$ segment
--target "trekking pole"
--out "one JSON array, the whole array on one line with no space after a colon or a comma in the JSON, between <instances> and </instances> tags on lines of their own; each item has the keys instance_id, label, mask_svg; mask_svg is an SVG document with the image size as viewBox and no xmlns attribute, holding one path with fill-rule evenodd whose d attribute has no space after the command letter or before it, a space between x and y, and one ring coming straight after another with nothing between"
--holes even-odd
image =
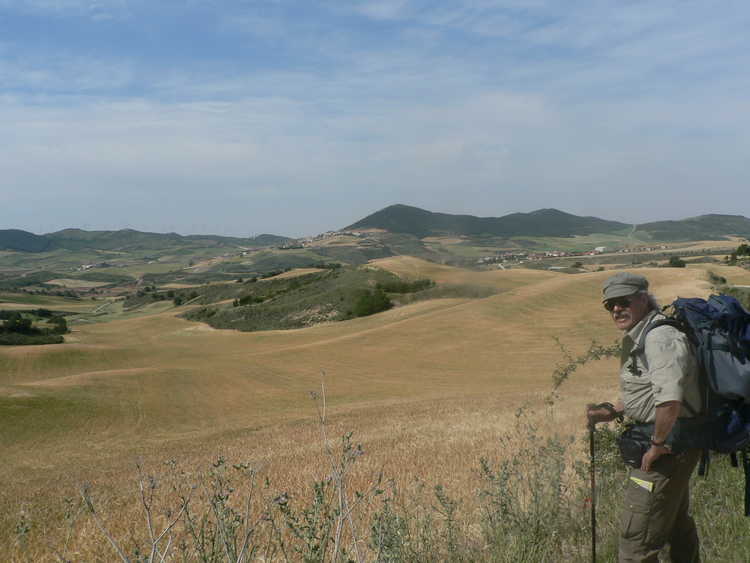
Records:
<instances>
[{"instance_id":1,"label":"trekking pole","mask_svg":"<svg viewBox=\"0 0 750 563\"><path fill-rule=\"evenodd\" d=\"M596 495L595 472L595 424L590 422L588 427L589 431L590 469L590 477L591 497L590 501L591 531L591 559L592 563L596 563Z\"/></svg>"}]
</instances>

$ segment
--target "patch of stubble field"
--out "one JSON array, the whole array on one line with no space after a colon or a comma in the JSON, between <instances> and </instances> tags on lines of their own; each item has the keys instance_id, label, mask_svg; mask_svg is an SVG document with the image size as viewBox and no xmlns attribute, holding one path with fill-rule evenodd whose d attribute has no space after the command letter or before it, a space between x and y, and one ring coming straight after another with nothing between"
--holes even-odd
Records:
<instances>
[{"instance_id":1,"label":"patch of stubble field","mask_svg":"<svg viewBox=\"0 0 750 563\"><path fill-rule=\"evenodd\" d=\"M599 288L607 272L573 276L535 273L520 284L516 272L490 272L504 292L483 300L451 299L417 303L371 317L295 331L251 333L205 330L170 313L82 327L75 344L0 350L0 446L6 454L0 477L7 485L0 493L0 541L6 549L18 549L17 526L20 518L31 523L25 537L25 557L41 557L66 539L64 498L75 499L81 482L88 481L114 536L130 536L142 517L134 480L136 459L158 472L165 460L174 460L189 478L196 477L221 455L232 463L245 462L270 480L270 493L303 491L330 472L309 391L318 391L325 371L329 439L351 432L365 452L352 471L352 488L363 489L380 472L416 497L424 494L428 506L434 485L441 483L458 503L457 514L469 528L477 510L476 480L480 457L498 460L512 453L507 442L501 446L497 437L514 425L518 408L533 409L542 434L580 434L582 405L593 399L603 400L616 394L615 365L609 360L588 365L576 373L553 412L545 409L543 399L551 388L551 373L562 358L555 337L576 354L585 349L592 339L608 344L618 337L599 303ZM645 269L660 300L708 292L704 271ZM81 515L70 533L83 561L110 550L90 520ZM735 272L722 271L730 280Z\"/></svg>"}]
</instances>

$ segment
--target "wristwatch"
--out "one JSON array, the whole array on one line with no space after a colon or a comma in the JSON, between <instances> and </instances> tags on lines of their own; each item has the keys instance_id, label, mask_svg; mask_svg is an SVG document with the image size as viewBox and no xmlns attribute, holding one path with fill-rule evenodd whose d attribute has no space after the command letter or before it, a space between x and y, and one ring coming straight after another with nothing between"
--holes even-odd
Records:
<instances>
[{"instance_id":1,"label":"wristwatch","mask_svg":"<svg viewBox=\"0 0 750 563\"><path fill-rule=\"evenodd\" d=\"M670 445L666 443L666 439L659 442L654 439L656 438L652 435L650 439L650 442L652 446L659 447L663 447L669 451L671 451L671 447Z\"/></svg>"}]
</instances>

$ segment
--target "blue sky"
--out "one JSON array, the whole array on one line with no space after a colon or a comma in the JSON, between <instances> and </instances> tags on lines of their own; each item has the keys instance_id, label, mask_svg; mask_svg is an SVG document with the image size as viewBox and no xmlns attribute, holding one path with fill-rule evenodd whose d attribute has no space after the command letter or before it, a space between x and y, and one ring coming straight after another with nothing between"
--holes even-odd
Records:
<instances>
[{"instance_id":1,"label":"blue sky","mask_svg":"<svg viewBox=\"0 0 750 563\"><path fill-rule=\"evenodd\" d=\"M746 2L481 0L462 2L407 0L233 0L0 0L0 228L23 228L40 234L68 227L249 235L267 232L296 236L342 227L391 203L405 203L436 211L491 216L546 207L629 222L686 217L711 212L750 215L748 168L750 155L750 8Z\"/></svg>"}]
</instances>

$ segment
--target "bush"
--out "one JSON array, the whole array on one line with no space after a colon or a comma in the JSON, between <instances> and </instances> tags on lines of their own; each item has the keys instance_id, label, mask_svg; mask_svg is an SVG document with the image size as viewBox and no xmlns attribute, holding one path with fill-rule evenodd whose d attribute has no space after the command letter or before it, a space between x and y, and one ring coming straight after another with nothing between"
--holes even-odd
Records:
<instances>
[{"instance_id":1,"label":"bush","mask_svg":"<svg viewBox=\"0 0 750 563\"><path fill-rule=\"evenodd\" d=\"M24 317L21 313L15 312L10 314L3 324L2 328L2 332L24 334L26 335L39 334L42 332L32 326L32 321L30 318Z\"/></svg>"},{"instance_id":2,"label":"bush","mask_svg":"<svg viewBox=\"0 0 750 563\"><path fill-rule=\"evenodd\" d=\"M686 262L679 257L677 256L673 256L669 259L668 266L669 267L682 268L686 267Z\"/></svg>"},{"instance_id":3,"label":"bush","mask_svg":"<svg viewBox=\"0 0 750 563\"><path fill-rule=\"evenodd\" d=\"M391 301L382 289L377 288L372 291L364 291L357 299L352 310L353 315L357 317L367 316L390 309L393 305Z\"/></svg>"},{"instance_id":4,"label":"bush","mask_svg":"<svg viewBox=\"0 0 750 563\"><path fill-rule=\"evenodd\" d=\"M246 295L236 300L232 303L236 306L243 306L252 304L257 303L261 303L265 300L263 297L252 295Z\"/></svg>"},{"instance_id":5,"label":"bush","mask_svg":"<svg viewBox=\"0 0 750 563\"><path fill-rule=\"evenodd\" d=\"M51 329L54 334L66 334L68 331L68 327L66 319L62 316L55 316L49 321L53 328Z\"/></svg>"},{"instance_id":6,"label":"bush","mask_svg":"<svg viewBox=\"0 0 750 563\"><path fill-rule=\"evenodd\" d=\"M380 282L375 286L385 292L392 293L415 293L435 286L435 282L429 279L420 279L412 282L401 280L396 280L384 282Z\"/></svg>"},{"instance_id":7,"label":"bush","mask_svg":"<svg viewBox=\"0 0 750 563\"><path fill-rule=\"evenodd\" d=\"M62 335L45 333L35 334L8 333L0 332L0 345L9 345L13 346L22 345L34 345L55 344L64 343Z\"/></svg>"}]
</instances>

